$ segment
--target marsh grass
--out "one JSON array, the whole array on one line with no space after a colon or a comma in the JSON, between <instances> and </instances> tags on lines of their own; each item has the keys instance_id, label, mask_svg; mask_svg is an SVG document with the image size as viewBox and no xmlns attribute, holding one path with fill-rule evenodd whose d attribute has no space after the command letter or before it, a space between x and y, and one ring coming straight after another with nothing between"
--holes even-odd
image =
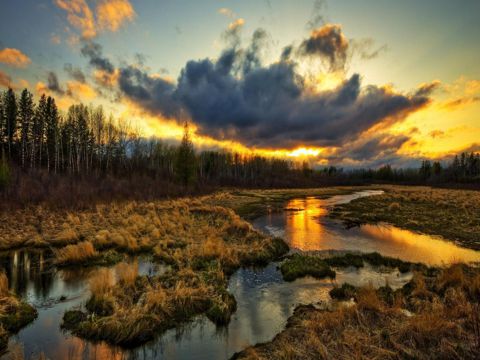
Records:
<instances>
[{"instance_id":1,"label":"marsh grass","mask_svg":"<svg viewBox=\"0 0 480 360\"><path fill-rule=\"evenodd\" d=\"M398 268L400 272L404 273L414 269L418 271L427 271L428 269L425 265L419 264L415 264L391 257L383 256L376 252L372 253L348 253L341 255L325 257L321 256L294 254L290 256L279 266L285 281L292 281L298 278L306 276L310 276L321 279L324 278L335 278L335 270L332 268L343 268L352 266L359 268L363 267L367 263L377 267ZM334 296L342 297L347 295L342 293L345 289L335 289Z\"/></svg>"},{"instance_id":2,"label":"marsh grass","mask_svg":"<svg viewBox=\"0 0 480 360\"><path fill-rule=\"evenodd\" d=\"M100 255L96 250L91 242L87 241L72 245L68 245L65 247L54 251L55 256L57 265L73 265L85 263L94 259L97 259Z\"/></svg>"},{"instance_id":3,"label":"marsh grass","mask_svg":"<svg viewBox=\"0 0 480 360\"><path fill-rule=\"evenodd\" d=\"M30 305L18 299L14 294L9 291L9 286L8 279L5 273L1 270L0 275L0 351L4 350L8 344L8 338L35 319L37 315L37 311Z\"/></svg>"},{"instance_id":4,"label":"marsh grass","mask_svg":"<svg viewBox=\"0 0 480 360\"><path fill-rule=\"evenodd\" d=\"M73 310L65 313L63 327L82 337L95 340L104 340L110 343L128 347L142 344L168 328L174 327L198 314L204 314L217 325L226 325L236 308L235 298L226 291L228 276L242 265L252 265L269 262L288 252L288 247L282 240L266 236L254 229L230 209L214 205L207 205L196 198L154 203L132 203L108 207L96 206L97 217L85 221L85 214L78 214L81 220L71 222L81 224L83 228L77 230L101 252L113 248L121 251L136 252L147 250L152 251L156 261L172 265L172 270L163 275L139 276L137 264L120 263L114 268L116 283L112 285L111 272L100 273L90 282L91 296L84 310Z\"/></svg>"},{"instance_id":5,"label":"marsh grass","mask_svg":"<svg viewBox=\"0 0 480 360\"><path fill-rule=\"evenodd\" d=\"M327 277L332 279L335 278L336 274L324 260L313 256L305 256L297 254L294 254L287 259L281 264L280 269L284 280L288 281L292 281L298 278L306 276L311 276L315 278L322 279Z\"/></svg>"},{"instance_id":6,"label":"marsh grass","mask_svg":"<svg viewBox=\"0 0 480 360\"><path fill-rule=\"evenodd\" d=\"M376 290L371 287L356 288L355 304L351 306L343 306L339 305L332 310L319 310L311 306L299 306L289 320L285 330L279 334L270 342L250 347L233 357L239 359L357 359L362 358L375 359L478 359L480 352L478 339L479 298L473 298L469 289L465 284L470 283L478 276L480 269L461 266L453 266L441 270L434 276L414 279L402 289L393 292L396 300L392 302L385 301L383 288ZM429 297L422 296L426 290L430 293ZM461 280L457 282L448 281L451 279Z\"/></svg>"},{"instance_id":7,"label":"marsh grass","mask_svg":"<svg viewBox=\"0 0 480 360\"><path fill-rule=\"evenodd\" d=\"M270 213L268 212L282 211L288 201L294 198L301 198L309 196L314 196L320 198L326 198L332 196L350 193L356 190L367 189L370 187L322 187L324 188L302 189L274 189L252 190L239 190L223 191L210 195L202 197L201 201L209 205L220 205L224 207L232 209L244 219L251 220L255 218Z\"/></svg>"},{"instance_id":8,"label":"marsh grass","mask_svg":"<svg viewBox=\"0 0 480 360\"><path fill-rule=\"evenodd\" d=\"M463 246L479 250L478 234L480 230L480 191L442 189L423 187L383 186L385 193L381 195L361 198L348 203L337 206L330 212L329 216L340 219L350 226L365 223L387 222L400 227L428 234L441 236L448 240L459 241Z\"/></svg>"}]
</instances>

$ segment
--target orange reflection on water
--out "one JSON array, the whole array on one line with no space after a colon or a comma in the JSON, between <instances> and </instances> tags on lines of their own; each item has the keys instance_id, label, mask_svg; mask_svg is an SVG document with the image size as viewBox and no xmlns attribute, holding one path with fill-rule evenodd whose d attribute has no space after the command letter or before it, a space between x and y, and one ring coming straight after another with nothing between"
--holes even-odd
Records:
<instances>
[{"instance_id":1,"label":"orange reflection on water","mask_svg":"<svg viewBox=\"0 0 480 360\"><path fill-rule=\"evenodd\" d=\"M408 259L415 262L422 262L430 264L435 264L459 262L476 262L480 261L480 252L473 250L461 247L452 242L447 241L437 237L417 233L407 230L384 224L378 225L364 225L361 229L364 234L376 239L381 240L382 247L379 251L383 253Z\"/></svg>"},{"instance_id":2,"label":"orange reflection on water","mask_svg":"<svg viewBox=\"0 0 480 360\"><path fill-rule=\"evenodd\" d=\"M304 199L295 199L290 201L286 207L290 210L286 216L286 236L289 240L291 247L304 250L310 249L311 245L314 245L313 236L317 239L322 237L324 235L325 229L317 219L327 214L327 210L321 206L322 204L321 200L314 198L306 198Z\"/></svg>"},{"instance_id":3,"label":"orange reflection on water","mask_svg":"<svg viewBox=\"0 0 480 360\"><path fill-rule=\"evenodd\" d=\"M454 262L480 262L480 252L458 246L453 242L447 241L437 237L418 233L396 227L388 224L366 225L348 230L339 225L335 225L325 219L327 212L327 202L316 198L292 199L287 205L287 210L284 215L285 221L285 237L292 248L303 250L356 250L366 252L377 251L384 255L396 257L410 261L431 264L446 264Z\"/></svg>"}]
</instances>

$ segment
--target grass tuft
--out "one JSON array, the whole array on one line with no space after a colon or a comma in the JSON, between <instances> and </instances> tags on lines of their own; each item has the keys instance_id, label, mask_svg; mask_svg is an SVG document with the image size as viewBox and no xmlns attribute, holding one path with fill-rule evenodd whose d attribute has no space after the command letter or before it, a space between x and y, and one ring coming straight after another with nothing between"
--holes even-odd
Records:
<instances>
[{"instance_id":1,"label":"grass tuft","mask_svg":"<svg viewBox=\"0 0 480 360\"><path fill-rule=\"evenodd\" d=\"M306 276L310 276L321 279L326 278L335 278L336 274L325 261L317 257L309 256L303 256L296 254L294 254L282 263L280 267L284 280L288 281L292 281L298 278Z\"/></svg>"},{"instance_id":2,"label":"grass tuft","mask_svg":"<svg viewBox=\"0 0 480 360\"><path fill-rule=\"evenodd\" d=\"M72 245L68 245L65 247L54 251L57 265L76 265L80 264L85 263L94 259L97 259L100 255L95 249L92 243L87 241Z\"/></svg>"}]
</instances>

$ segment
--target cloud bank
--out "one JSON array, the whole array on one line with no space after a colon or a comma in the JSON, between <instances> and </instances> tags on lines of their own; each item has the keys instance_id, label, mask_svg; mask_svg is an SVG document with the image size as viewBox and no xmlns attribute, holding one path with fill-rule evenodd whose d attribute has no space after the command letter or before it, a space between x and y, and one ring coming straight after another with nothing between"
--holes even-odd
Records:
<instances>
[{"instance_id":1,"label":"cloud bank","mask_svg":"<svg viewBox=\"0 0 480 360\"><path fill-rule=\"evenodd\" d=\"M297 146L339 146L353 139L374 126L384 123L389 124L402 120L409 114L427 105L430 101L429 95L436 85L427 85L409 94L397 93L386 87L362 86L360 74L354 74L347 78L335 89L316 93L311 91L307 79L298 72L298 62L305 56L314 57L329 63L332 72L344 67L350 45L339 25L327 24L311 32L311 36L302 41L298 47L291 46L285 50L279 60L267 65L262 64L259 45L265 37L264 30L257 30L246 47L242 48L236 38L238 29L230 30L231 46L225 48L217 59L192 60L187 62L175 83L149 73L136 66L125 66L120 69L118 81L120 94L150 113L180 120L189 118L198 126L198 133L220 139L236 140L250 147L275 148L293 148ZM98 53L90 55L90 63L102 55Z\"/></svg>"},{"instance_id":2,"label":"cloud bank","mask_svg":"<svg viewBox=\"0 0 480 360\"><path fill-rule=\"evenodd\" d=\"M93 10L85 0L55 0L56 5L67 13L67 20L73 27L79 30L83 39L91 39L97 36L100 31L110 31L114 32L119 30L125 23L133 20L135 16L134 8L128 0L98 0L96 6Z\"/></svg>"}]
</instances>

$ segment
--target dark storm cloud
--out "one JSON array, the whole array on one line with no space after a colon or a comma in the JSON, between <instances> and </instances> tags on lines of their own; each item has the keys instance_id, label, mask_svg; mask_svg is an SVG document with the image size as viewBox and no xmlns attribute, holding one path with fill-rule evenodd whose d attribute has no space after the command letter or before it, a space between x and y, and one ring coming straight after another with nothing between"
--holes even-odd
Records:
<instances>
[{"instance_id":1,"label":"dark storm cloud","mask_svg":"<svg viewBox=\"0 0 480 360\"><path fill-rule=\"evenodd\" d=\"M394 155L401 146L410 140L410 137L403 135L382 134L374 137L366 139L357 143L352 146L348 146L342 151L338 155L342 160L347 159L351 159L357 161L370 161L380 157L384 158L388 156Z\"/></svg>"},{"instance_id":2,"label":"dark storm cloud","mask_svg":"<svg viewBox=\"0 0 480 360\"><path fill-rule=\"evenodd\" d=\"M329 164L339 166L350 168L366 168L364 167L377 168L386 164L398 167L416 167L419 160L414 158L409 157L398 154L398 149L407 143L412 143L411 137L407 135L395 135L386 133L365 137L346 143L333 154L322 159L328 160Z\"/></svg>"},{"instance_id":3,"label":"dark storm cloud","mask_svg":"<svg viewBox=\"0 0 480 360\"><path fill-rule=\"evenodd\" d=\"M155 78L148 75L138 68L131 66L120 69L118 82L121 92L125 94L131 100L153 113L160 113L165 116L170 117L178 116L180 108L174 98L174 94L175 86L171 83L161 78Z\"/></svg>"},{"instance_id":4,"label":"dark storm cloud","mask_svg":"<svg viewBox=\"0 0 480 360\"><path fill-rule=\"evenodd\" d=\"M328 59L331 70L339 70L344 69L347 60L349 48L349 42L343 33L340 25L334 24L327 24L317 29L313 30L309 38L305 39L301 44L299 48L300 54L307 56L313 56Z\"/></svg>"},{"instance_id":5,"label":"dark storm cloud","mask_svg":"<svg viewBox=\"0 0 480 360\"><path fill-rule=\"evenodd\" d=\"M417 89L415 93L418 96L427 96L431 95L434 91L438 89L441 85L440 81L436 80L431 82L421 84Z\"/></svg>"},{"instance_id":6,"label":"dark storm cloud","mask_svg":"<svg viewBox=\"0 0 480 360\"><path fill-rule=\"evenodd\" d=\"M246 50L244 56L243 67L243 71L245 74L261 66L260 50L265 47L266 43L267 36L267 32L262 29L258 29L253 33L252 40L250 46Z\"/></svg>"},{"instance_id":7,"label":"dark storm cloud","mask_svg":"<svg viewBox=\"0 0 480 360\"><path fill-rule=\"evenodd\" d=\"M65 93L65 92L61 87L59 83L58 78L55 72L51 71L47 73L47 88L51 91L61 95Z\"/></svg>"},{"instance_id":8,"label":"dark storm cloud","mask_svg":"<svg viewBox=\"0 0 480 360\"><path fill-rule=\"evenodd\" d=\"M103 56L103 50L101 45L92 41L87 41L84 45L81 50L81 54L89 59L89 63L95 68L106 72L112 75L115 69L113 65L109 59Z\"/></svg>"},{"instance_id":9,"label":"dark storm cloud","mask_svg":"<svg viewBox=\"0 0 480 360\"><path fill-rule=\"evenodd\" d=\"M360 74L354 74L335 89L318 93L311 92L306 81L297 70L297 64L293 58L292 47L287 48L277 62L266 66L262 64L259 53L266 34L257 31L246 49L240 48L236 32L229 32L230 47L224 50L217 60L208 59L188 61L175 84L156 76L151 76L143 69L132 66L121 68L119 74L119 83L121 94L152 114L178 118L189 117L198 127L198 132L218 139L237 140L248 146L280 148L291 148L299 145L320 146L340 146L357 138L365 131L378 124L389 124L403 119L429 102L427 87L408 94L395 93L382 87L368 86L362 88ZM343 40L336 40L338 35L332 27L334 34L313 45L301 45L306 49L323 53L337 62L344 55L339 55ZM384 139L380 144L370 143L360 150L364 153L389 143Z\"/></svg>"},{"instance_id":10,"label":"dark storm cloud","mask_svg":"<svg viewBox=\"0 0 480 360\"><path fill-rule=\"evenodd\" d=\"M66 63L65 65L64 63L64 71L72 78L77 81L82 83L86 83L86 79L85 75L79 67L75 67L71 64L70 63Z\"/></svg>"}]
</instances>

